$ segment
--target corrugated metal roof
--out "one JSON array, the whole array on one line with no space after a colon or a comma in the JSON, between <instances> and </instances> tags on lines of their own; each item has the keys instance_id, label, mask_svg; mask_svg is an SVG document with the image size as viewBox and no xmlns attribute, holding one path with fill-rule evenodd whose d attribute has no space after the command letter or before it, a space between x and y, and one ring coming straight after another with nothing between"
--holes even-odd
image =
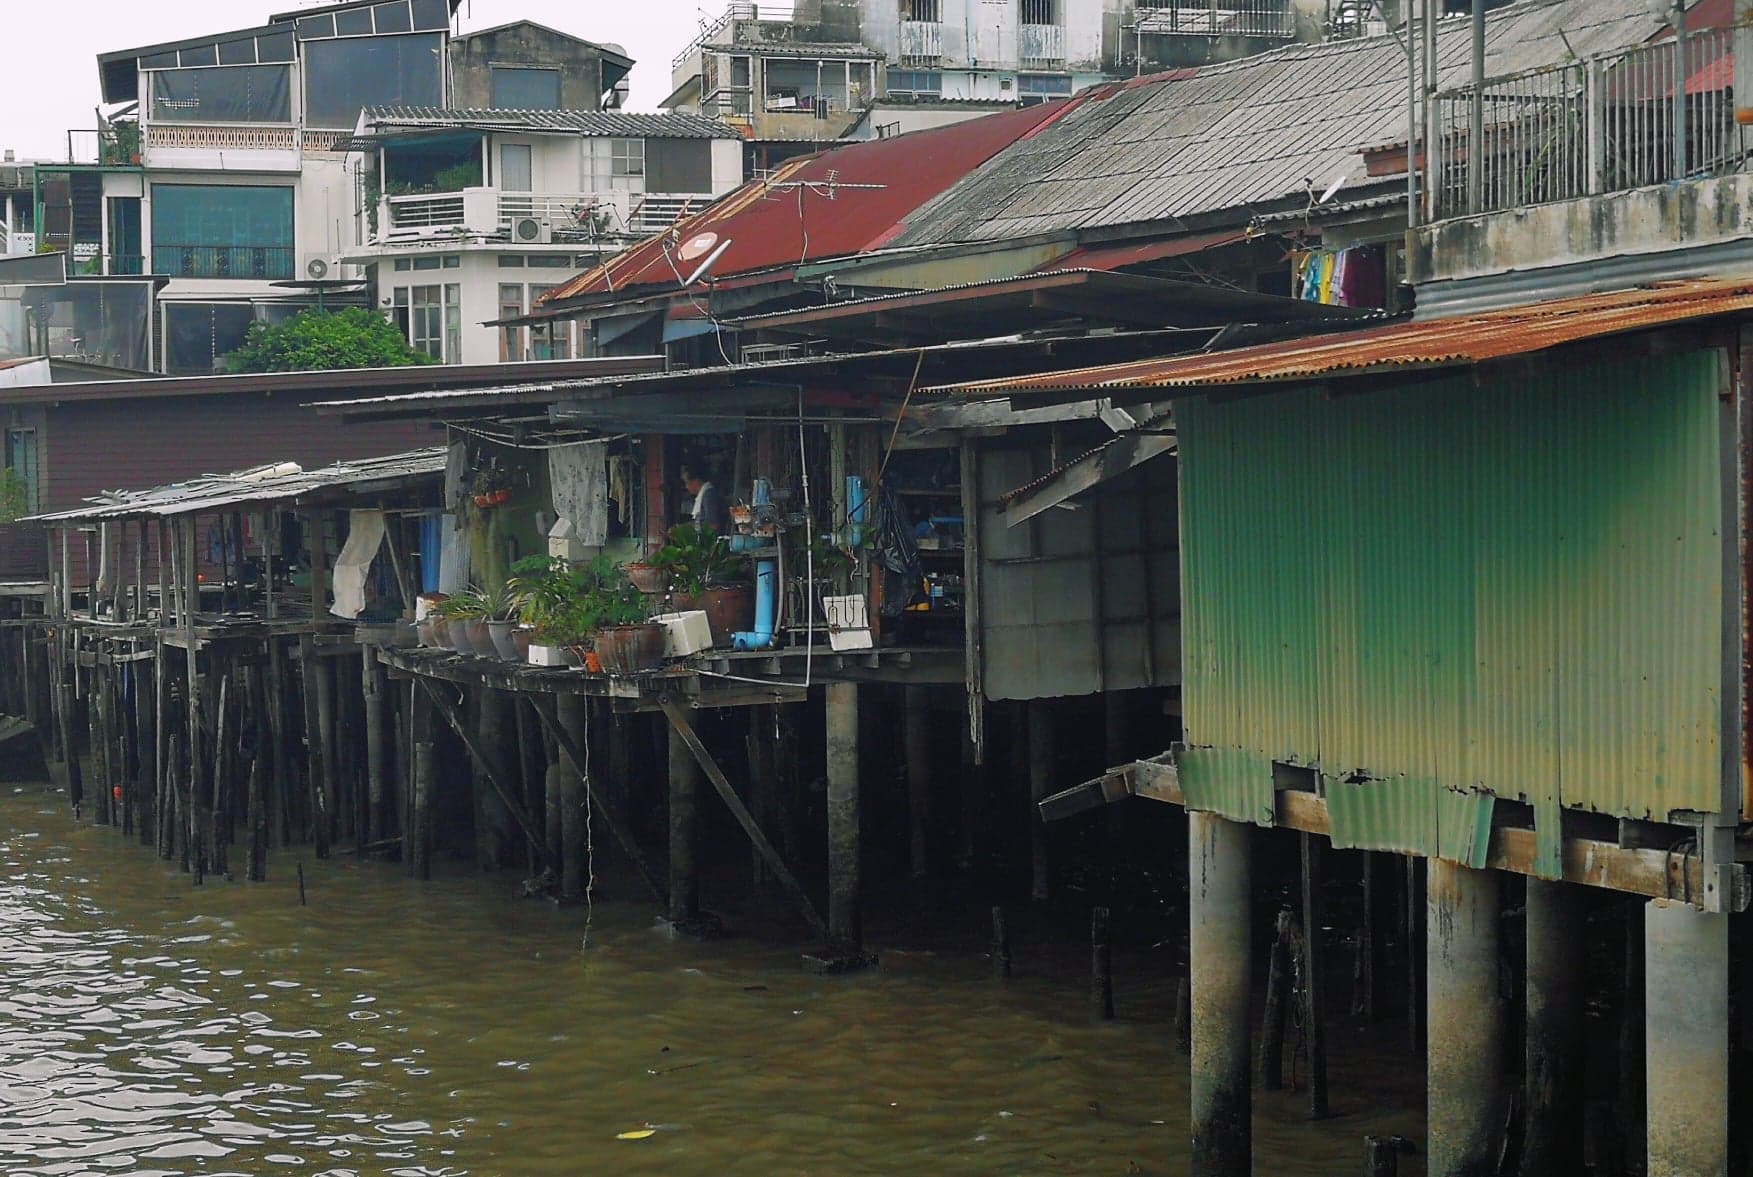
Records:
<instances>
[{"instance_id":1,"label":"corrugated metal roof","mask_svg":"<svg viewBox=\"0 0 1753 1177\"><path fill-rule=\"evenodd\" d=\"M1076 99L977 118L944 127L847 145L784 164L769 177L749 183L664 232L555 288L540 301L545 305L582 296L648 286L677 287L719 247L724 250L709 267L712 280L857 253L884 245L919 207L1006 146L1047 123Z\"/></svg>"},{"instance_id":2,"label":"corrugated metal roof","mask_svg":"<svg viewBox=\"0 0 1753 1177\"><path fill-rule=\"evenodd\" d=\"M702 46L711 51L744 53L761 57L847 59L881 59L883 54L857 42L790 42L740 41L732 43L716 43Z\"/></svg>"},{"instance_id":3,"label":"corrugated metal roof","mask_svg":"<svg viewBox=\"0 0 1753 1177\"><path fill-rule=\"evenodd\" d=\"M223 475L207 475L177 483L138 491L117 490L89 500L87 506L30 517L24 522L57 523L184 515L247 504L292 501L317 491L389 481L438 477L444 474L447 452L443 446L397 454L342 462L307 472L292 462L260 466Z\"/></svg>"},{"instance_id":4,"label":"corrugated metal roof","mask_svg":"<svg viewBox=\"0 0 1753 1177\"><path fill-rule=\"evenodd\" d=\"M1753 280L1692 280L1576 297L1466 316L1410 322L1231 350L928 388L922 391L984 396L1125 388L1194 388L1235 384L1308 380L1339 374L1353 376L1398 369L1451 367L1533 352L1572 342L1753 309Z\"/></svg>"},{"instance_id":5,"label":"corrugated metal roof","mask_svg":"<svg viewBox=\"0 0 1753 1177\"><path fill-rule=\"evenodd\" d=\"M566 132L590 136L657 138L740 138L738 131L717 120L686 113L634 113L618 111L528 110L473 108L444 108L408 105L393 105L365 108L364 128L461 128L487 130Z\"/></svg>"},{"instance_id":6,"label":"corrugated metal roof","mask_svg":"<svg viewBox=\"0 0 1753 1177\"><path fill-rule=\"evenodd\" d=\"M1285 48L1220 65L1178 71L1085 91L1084 101L1039 134L1009 148L919 212L895 242L907 245L991 240L1174 218L1287 202L1342 177L1354 184L1369 178L1361 152L1368 146L1406 138L1406 57L1397 38L1385 36ZM1644 0L1563 0L1557 3L1523 3L1493 13L1488 24L1488 73L1506 73L1643 42L1665 23ZM1469 70L1470 32L1466 18L1441 24L1439 56L1443 86L1465 82Z\"/></svg>"}]
</instances>

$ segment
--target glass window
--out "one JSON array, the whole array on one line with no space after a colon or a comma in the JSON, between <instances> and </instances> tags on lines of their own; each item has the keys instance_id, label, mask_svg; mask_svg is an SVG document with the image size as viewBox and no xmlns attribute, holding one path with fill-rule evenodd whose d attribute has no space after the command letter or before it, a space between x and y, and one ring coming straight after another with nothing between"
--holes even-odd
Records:
<instances>
[{"instance_id":1,"label":"glass window","mask_svg":"<svg viewBox=\"0 0 1753 1177\"><path fill-rule=\"evenodd\" d=\"M397 33L404 33L413 31L409 7L405 0L392 0L388 3L381 3L374 6L375 31L380 34Z\"/></svg>"},{"instance_id":2,"label":"glass window","mask_svg":"<svg viewBox=\"0 0 1753 1177\"><path fill-rule=\"evenodd\" d=\"M412 268L412 259L408 258L396 258L394 261L394 269L397 271L410 271Z\"/></svg>"},{"instance_id":3,"label":"glass window","mask_svg":"<svg viewBox=\"0 0 1753 1177\"><path fill-rule=\"evenodd\" d=\"M450 15L446 0L413 0L412 5L414 26L416 30L423 31L443 30L450 28Z\"/></svg>"},{"instance_id":4,"label":"glass window","mask_svg":"<svg viewBox=\"0 0 1753 1177\"><path fill-rule=\"evenodd\" d=\"M521 255L499 255L498 260L498 264L499 268L522 268L525 264L525 258Z\"/></svg>"},{"instance_id":5,"label":"glass window","mask_svg":"<svg viewBox=\"0 0 1753 1177\"><path fill-rule=\"evenodd\" d=\"M294 60L295 50L294 36L291 31L276 33L264 33L256 38L256 60L261 63L290 63Z\"/></svg>"},{"instance_id":6,"label":"glass window","mask_svg":"<svg viewBox=\"0 0 1753 1177\"><path fill-rule=\"evenodd\" d=\"M560 74L557 69L493 66L491 70L492 104L495 109L534 110L556 110L560 108Z\"/></svg>"},{"instance_id":7,"label":"glass window","mask_svg":"<svg viewBox=\"0 0 1753 1177\"><path fill-rule=\"evenodd\" d=\"M180 64L185 67L194 67L215 66L219 63L216 44L205 44L185 48L180 51Z\"/></svg>"},{"instance_id":8,"label":"glass window","mask_svg":"<svg viewBox=\"0 0 1753 1177\"><path fill-rule=\"evenodd\" d=\"M26 513L33 514L39 511L38 462L36 430L27 428L8 429L6 436L5 466L15 472L24 489Z\"/></svg>"},{"instance_id":9,"label":"glass window","mask_svg":"<svg viewBox=\"0 0 1753 1177\"><path fill-rule=\"evenodd\" d=\"M139 67L144 70L172 69L177 67L179 63L179 56L175 50L149 55L139 59Z\"/></svg>"},{"instance_id":10,"label":"glass window","mask_svg":"<svg viewBox=\"0 0 1753 1177\"><path fill-rule=\"evenodd\" d=\"M335 34L334 14L323 14L296 18L296 33L300 40L319 38L332 38Z\"/></svg>"},{"instance_id":11,"label":"glass window","mask_svg":"<svg viewBox=\"0 0 1753 1177\"><path fill-rule=\"evenodd\" d=\"M255 316L253 308L247 303L169 303L162 304L165 333L165 370L172 375L206 374L224 370L223 357L240 347Z\"/></svg>"},{"instance_id":12,"label":"glass window","mask_svg":"<svg viewBox=\"0 0 1753 1177\"><path fill-rule=\"evenodd\" d=\"M524 287L520 284L502 284L499 288L499 319L517 318L524 313ZM522 342L523 329L516 326L503 326L501 330L500 357L501 362L517 362L524 358Z\"/></svg>"},{"instance_id":13,"label":"glass window","mask_svg":"<svg viewBox=\"0 0 1753 1177\"><path fill-rule=\"evenodd\" d=\"M438 360L443 361L443 287L439 285L413 286L411 293L411 322L410 345Z\"/></svg>"},{"instance_id":14,"label":"glass window","mask_svg":"<svg viewBox=\"0 0 1753 1177\"><path fill-rule=\"evenodd\" d=\"M154 184L152 188L152 273L175 277L291 279L294 272L293 190L289 187Z\"/></svg>"},{"instance_id":15,"label":"glass window","mask_svg":"<svg viewBox=\"0 0 1753 1177\"><path fill-rule=\"evenodd\" d=\"M336 36L367 36L372 34L374 27L372 13L368 7L343 9L335 14Z\"/></svg>"},{"instance_id":16,"label":"glass window","mask_svg":"<svg viewBox=\"0 0 1753 1177\"><path fill-rule=\"evenodd\" d=\"M892 94L905 94L936 97L942 94L942 73L938 71L914 70L889 70L888 75L888 91Z\"/></svg>"},{"instance_id":17,"label":"glass window","mask_svg":"<svg viewBox=\"0 0 1753 1177\"><path fill-rule=\"evenodd\" d=\"M256 47L254 38L247 37L218 43L218 64L223 65L256 65Z\"/></svg>"},{"instance_id":18,"label":"glass window","mask_svg":"<svg viewBox=\"0 0 1753 1177\"><path fill-rule=\"evenodd\" d=\"M366 106L404 104L436 107L442 105L442 38L429 33L400 36L353 38L305 44L305 119L309 126L348 130L354 128L360 112Z\"/></svg>"},{"instance_id":19,"label":"glass window","mask_svg":"<svg viewBox=\"0 0 1753 1177\"><path fill-rule=\"evenodd\" d=\"M532 151L530 145L505 143L500 146L500 173L498 177L498 186L502 191L515 192L532 192L533 178Z\"/></svg>"},{"instance_id":20,"label":"glass window","mask_svg":"<svg viewBox=\"0 0 1753 1177\"><path fill-rule=\"evenodd\" d=\"M611 139L612 176L620 177L643 176L645 171L645 144L643 139Z\"/></svg>"},{"instance_id":21,"label":"glass window","mask_svg":"<svg viewBox=\"0 0 1753 1177\"><path fill-rule=\"evenodd\" d=\"M442 268L451 269L455 269L460 268L460 255L444 255L441 260Z\"/></svg>"},{"instance_id":22,"label":"glass window","mask_svg":"<svg viewBox=\"0 0 1753 1177\"><path fill-rule=\"evenodd\" d=\"M460 284L446 284L444 290L445 362L454 364L461 362L461 307Z\"/></svg>"},{"instance_id":23,"label":"glass window","mask_svg":"<svg viewBox=\"0 0 1753 1177\"><path fill-rule=\"evenodd\" d=\"M258 65L160 71L152 74L152 115L157 121L224 123L290 123L292 119L290 96L291 68L283 65Z\"/></svg>"},{"instance_id":24,"label":"glass window","mask_svg":"<svg viewBox=\"0 0 1753 1177\"><path fill-rule=\"evenodd\" d=\"M568 255L534 255L529 257L527 265L531 268L551 268L570 269L572 265L572 258Z\"/></svg>"},{"instance_id":25,"label":"glass window","mask_svg":"<svg viewBox=\"0 0 1753 1177\"><path fill-rule=\"evenodd\" d=\"M404 337L408 337L410 332L410 305L409 288L405 286L399 286L394 289L394 296L392 320L400 330Z\"/></svg>"},{"instance_id":26,"label":"glass window","mask_svg":"<svg viewBox=\"0 0 1753 1177\"><path fill-rule=\"evenodd\" d=\"M569 321L552 322L536 325L531 328L532 360L553 360L570 358L570 344L571 322Z\"/></svg>"},{"instance_id":27,"label":"glass window","mask_svg":"<svg viewBox=\"0 0 1753 1177\"><path fill-rule=\"evenodd\" d=\"M436 256L423 256L413 259L413 269L419 271L439 270L442 260Z\"/></svg>"}]
</instances>

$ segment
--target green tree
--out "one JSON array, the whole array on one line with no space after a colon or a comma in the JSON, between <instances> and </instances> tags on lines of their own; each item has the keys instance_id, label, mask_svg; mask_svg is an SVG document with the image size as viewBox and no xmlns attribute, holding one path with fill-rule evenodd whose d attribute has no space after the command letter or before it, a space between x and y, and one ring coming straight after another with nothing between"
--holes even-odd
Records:
<instances>
[{"instance_id":1,"label":"green tree","mask_svg":"<svg viewBox=\"0 0 1753 1177\"><path fill-rule=\"evenodd\" d=\"M432 357L411 347L399 329L384 317L368 309L355 307L333 312L307 310L282 323L273 325L258 321L251 325L242 346L227 357L229 370L236 373L306 371L376 367L410 366L437 362Z\"/></svg>"}]
</instances>

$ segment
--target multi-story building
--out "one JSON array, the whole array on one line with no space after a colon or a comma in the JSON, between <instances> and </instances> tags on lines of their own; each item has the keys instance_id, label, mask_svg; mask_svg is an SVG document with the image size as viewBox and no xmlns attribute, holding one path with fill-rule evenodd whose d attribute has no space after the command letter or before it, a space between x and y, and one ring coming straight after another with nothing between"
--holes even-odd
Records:
<instances>
[{"instance_id":1,"label":"multi-story building","mask_svg":"<svg viewBox=\"0 0 1753 1177\"><path fill-rule=\"evenodd\" d=\"M65 249L75 272L104 275L145 274L167 279L157 297L155 364L173 375L214 371L256 320L278 321L314 304L381 302L359 265L341 261L370 242L362 230L379 200L365 154L347 150L367 108L446 110L459 105L593 111L618 104L631 62L622 52L525 21L461 36L452 27L460 0L352 0L272 16L260 26L103 54L98 58L105 109L126 111L99 128L91 149L68 154L86 162L36 167L34 222L38 244ZM443 359L462 361L453 332L438 344Z\"/></svg>"},{"instance_id":2,"label":"multi-story building","mask_svg":"<svg viewBox=\"0 0 1753 1177\"><path fill-rule=\"evenodd\" d=\"M575 353L569 323L552 330L487 324L525 314L543 292L639 237L655 233L743 182L742 139L723 123L693 115L552 109L459 109L389 106L366 109L356 135L347 144L366 189L356 233L362 245L341 255L344 265L363 264L381 307L405 328L413 345L446 362L478 363L567 357Z\"/></svg>"}]
</instances>

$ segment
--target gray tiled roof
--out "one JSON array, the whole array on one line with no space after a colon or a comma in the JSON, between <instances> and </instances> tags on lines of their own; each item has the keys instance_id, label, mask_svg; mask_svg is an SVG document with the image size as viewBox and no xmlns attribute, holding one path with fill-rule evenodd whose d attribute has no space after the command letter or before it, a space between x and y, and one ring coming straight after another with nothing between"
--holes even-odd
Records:
<instances>
[{"instance_id":1,"label":"gray tiled roof","mask_svg":"<svg viewBox=\"0 0 1753 1177\"><path fill-rule=\"evenodd\" d=\"M365 128L450 127L481 129L560 131L585 135L636 138L738 138L736 130L716 120L689 114L648 114L608 111L453 109L420 106L396 105L367 108L364 115Z\"/></svg>"},{"instance_id":2,"label":"gray tiled roof","mask_svg":"<svg viewBox=\"0 0 1753 1177\"><path fill-rule=\"evenodd\" d=\"M1270 205L1300 196L1311 181L1318 192L1342 175L1353 184L1366 179L1361 150L1407 138L1407 62L1401 41L1385 36L1284 48L1238 61L1127 83L1104 98L1077 102L1057 121L1006 149L911 217L908 228L890 244L896 247L998 239L1143 222L1166 221ZM1642 42L1664 26L1645 0L1528 1L1494 12L1488 25L1488 73L1495 76ZM1470 30L1466 17L1440 23L1438 56L1443 86L1463 83L1470 65Z\"/></svg>"}]
</instances>

